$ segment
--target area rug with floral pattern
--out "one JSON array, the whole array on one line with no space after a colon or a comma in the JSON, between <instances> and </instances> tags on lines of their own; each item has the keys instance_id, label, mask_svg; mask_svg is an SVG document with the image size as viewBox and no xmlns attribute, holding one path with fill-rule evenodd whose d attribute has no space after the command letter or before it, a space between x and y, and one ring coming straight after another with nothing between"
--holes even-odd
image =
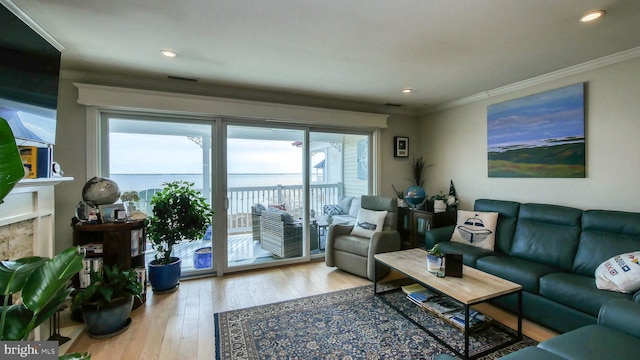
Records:
<instances>
[{"instance_id":1,"label":"area rug with floral pattern","mask_svg":"<svg viewBox=\"0 0 640 360\"><path fill-rule=\"evenodd\" d=\"M430 359L436 354L452 352L415 324L400 314L381 299L373 295L372 285L255 307L224 312L215 314L216 359L416 359ZM400 290L384 295L385 299L402 310L410 317L441 338L459 352L463 352L464 336L460 330L410 302ZM494 321L490 326L470 333L470 355L478 354L491 347L508 342L515 335L512 330ZM522 341L487 355L480 359L493 359L526 346L535 345L535 341L525 337Z\"/></svg>"}]
</instances>

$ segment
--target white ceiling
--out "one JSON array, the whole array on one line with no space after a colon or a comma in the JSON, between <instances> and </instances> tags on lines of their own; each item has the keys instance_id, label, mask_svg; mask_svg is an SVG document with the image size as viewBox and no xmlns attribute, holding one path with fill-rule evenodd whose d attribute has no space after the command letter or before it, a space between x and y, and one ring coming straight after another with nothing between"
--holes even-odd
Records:
<instances>
[{"instance_id":1,"label":"white ceiling","mask_svg":"<svg viewBox=\"0 0 640 360\"><path fill-rule=\"evenodd\" d=\"M120 0L13 0L14 3L64 47L62 58L63 69L141 76L166 79L168 75L199 79L197 82L375 104L395 103L413 109L423 109L545 74L640 46L640 0L295 0L160 0L142 1ZM578 23L579 16L591 9L607 10L605 17L590 24ZM160 49L172 49L180 55L171 60L160 55ZM401 90L408 87L416 90L411 94L402 94Z\"/></svg>"}]
</instances>

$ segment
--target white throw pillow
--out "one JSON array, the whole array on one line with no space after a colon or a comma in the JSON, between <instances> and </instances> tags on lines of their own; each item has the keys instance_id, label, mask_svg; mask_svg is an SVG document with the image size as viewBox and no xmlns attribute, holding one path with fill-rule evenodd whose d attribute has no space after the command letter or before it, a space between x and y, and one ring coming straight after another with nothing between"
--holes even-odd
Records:
<instances>
[{"instance_id":1,"label":"white throw pillow","mask_svg":"<svg viewBox=\"0 0 640 360\"><path fill-rule=\"evenodd\" d=\"M481 212L457 210L457 224L452 235L451 241L463 243L485 249L494 250L495 242L495 234L498 216L498 212Z\"/></svg>"},{"instance_id":2,"label":"white throw pillow","mask_svg":"<svg viewBox=\"0 0 640 360\"><path fill-rule=\"evenodd\" d=\"M357 217L356 223L352 231L351 230L351 235L363 237L371 238L374 232L381 232L383 228L385 218L387 214L387 211L374 211L360 208L358 212Z\"/></svg>"},{"instance_id":3,"label":"white throw pillow","mask_svg":"<svg viewBox=\"0 0 640 360\"><path fill-rule=\"evenodd\" d=\"M598 266L595 272L596 285L598 289L609 290L624 293L633 293L640 290L640 251L617 255L607 260Z\"/></svg>"}]
</instances>

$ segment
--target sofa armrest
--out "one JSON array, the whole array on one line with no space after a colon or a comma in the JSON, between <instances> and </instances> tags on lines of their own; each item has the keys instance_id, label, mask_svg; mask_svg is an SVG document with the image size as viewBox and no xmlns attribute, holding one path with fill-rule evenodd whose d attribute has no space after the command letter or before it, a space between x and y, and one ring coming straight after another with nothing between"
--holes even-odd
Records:
<instances>
[{"instance_id":1,"label":"sofa armrest","mask_svg":"<svg viewBox=\"0 0 640 360\"><path fill-rule=\"evenodd\" d=\"M368 251L367 279L373 280L377 275L379 280L382 274L376 274L375 275L377 266L375 260L375 254L397 251L401 249L401 238L399 232L395 230L389 230L387 231L377 232L372 235L370 245Z\"/></svg>"},{"instance_id":2,"label":"sofa armrest","mask_svg":"<svg viewBox=\"0 0 640 360\"><path fill-rule=\"evenodd\" d=\"M638 291L634 294L632 298L633 302L638 303L640 303L640 290Z\"/></svg>"},{"instance_id":3,"label":"sofa armrest","mask_svg":"<svg viewBox=\"0 0 640 360\"><path fill-rule=\"evenodd\" d=\"M599 312L598 319L598 325L599 325L622 332L635 337L640 338L640 315L640 304L628 300L618 299L613 299L603 304Z\"/></svg>"},{"instance_id":4,"label":"sofa armrest","mask_svg":"<svg viewBox=\"0 0 640 360\"><path fill-rule=\"evenodd\" d=\"M448 226L432 229L425 233L425 249L429 249L433 247L437 243L448 241L450 240L452 235L455 228L455 225Z\"/></svg>"},{"instance_id":5,"label":"sofa armrest","mask_svg":"<svg viewBox=\"0 0 640 360\"><path fill-rule=\"evenodd\" d=\"M401 242L400 235L398 231L393 230L389 231L376 232L372 235L371 240L371 244L369 250L369 255L372 259L375 254L401 250Z\"/></svg>"},{"instance_id":6,"label":"sofa armrest","mask_svg":"<svg viewBox=\"0 0 640 360\"><path fill-rule=\"evenodd\" d=\"M350 234L354 226L343 225L337 224L333 224L328 227L326 238L325 251L325 259L326 265L331 267L335 266L334 253L333 249L334 243L336 237Z\"/></svg>"}]
</instances>

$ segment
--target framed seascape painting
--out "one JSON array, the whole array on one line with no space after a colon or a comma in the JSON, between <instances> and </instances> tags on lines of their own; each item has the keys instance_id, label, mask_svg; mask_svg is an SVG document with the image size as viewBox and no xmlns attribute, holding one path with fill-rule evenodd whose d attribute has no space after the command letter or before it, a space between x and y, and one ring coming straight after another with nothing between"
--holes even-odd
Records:
<instances>
[{"instance_id":1,"label":"framed seascape painting","mask_svg":"<svg viewBox=\"0 0 640 360\"><path fill-rule=\"evenodd\" d=\"M585 162L585 83L577 84L525 97L488 106L487 111L488 157L488 177L580 178L586 177Z\"/></svg>"}]
</instances>

